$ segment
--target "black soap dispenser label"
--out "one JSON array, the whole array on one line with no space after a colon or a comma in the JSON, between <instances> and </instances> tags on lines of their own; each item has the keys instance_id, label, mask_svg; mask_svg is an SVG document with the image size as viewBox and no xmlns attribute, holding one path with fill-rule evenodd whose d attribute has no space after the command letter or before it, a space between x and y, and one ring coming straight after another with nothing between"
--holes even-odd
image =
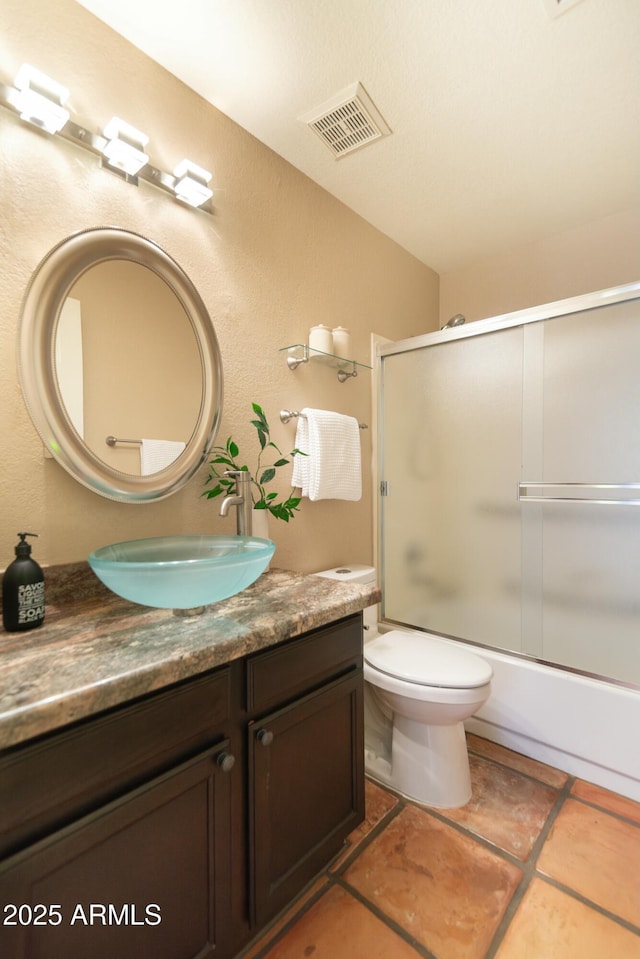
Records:
<instances>
[{"instance_id":1,"label":"black soap dispenser label","mask_svg":"<svg viewBox=\"0 0 640 959\"><path fill-rule=\"evenodd\" d=\"M31 545L25 541L27 536L37 536L37 534L25 532L18 534L20 541L15 548L16 559L6 568L2 583L3 621L4 629L11 632L28 630L42 625L45 614L45 587L43 571L37 562L31 558Z\"/></svg>"}]
</instances>

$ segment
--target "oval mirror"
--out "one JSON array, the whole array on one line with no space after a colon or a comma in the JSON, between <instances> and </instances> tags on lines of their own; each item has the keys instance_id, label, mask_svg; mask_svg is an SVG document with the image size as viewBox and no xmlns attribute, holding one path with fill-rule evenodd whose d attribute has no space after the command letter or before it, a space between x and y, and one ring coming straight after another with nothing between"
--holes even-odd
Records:
<instances>
[{"instance_id":1,"label":"oval mirror","mask_svg":"<svg viewBox=\"0 0 640 959\"><path fill-rule=\"evenodd\" d=\"M33 274L25 295L18 333L18 372L28 412L49 453L79 482L103 496L119 501L144 502L166 497L181 488L203 464L214 441L222 411L222 370L220 353L212 321L196 288L178 264L155 243L134 233L114 228L95 228L69 236L49 252Z\"/></svg>"}]
</instances>

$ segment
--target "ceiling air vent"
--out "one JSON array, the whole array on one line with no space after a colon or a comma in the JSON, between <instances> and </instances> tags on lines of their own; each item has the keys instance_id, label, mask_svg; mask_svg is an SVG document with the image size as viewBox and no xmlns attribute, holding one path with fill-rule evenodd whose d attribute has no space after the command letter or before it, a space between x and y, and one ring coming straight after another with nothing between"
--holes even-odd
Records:
<instances>
[{"instance_id":1,"label":"ceiling air vent","mask_svg":"<svg viewBox=\"0 0 640 959\"><path fill-rule=\"evenodd\" d=\"M328 148L334 157L338 159L379 139L390 134L391 130L360 83L356 83L335 96L330 100L301 117L300 120L306 123Z\"/></svg>"}]
</instances>

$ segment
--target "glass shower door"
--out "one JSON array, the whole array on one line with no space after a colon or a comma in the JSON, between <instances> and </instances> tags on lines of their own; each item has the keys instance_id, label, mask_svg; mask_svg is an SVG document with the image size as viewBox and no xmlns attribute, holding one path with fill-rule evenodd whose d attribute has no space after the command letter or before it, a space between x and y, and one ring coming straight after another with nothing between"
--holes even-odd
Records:
<instances>
[{"instance_id":1,"label":"glass shower door","mask_svg":"<svg viewBox=\"0 0 640 959\"><path fill-rule=\"evenodd\" d=\"M384 619L640 686L640 321L636 299L530 322L382 355L382 434L381 567Z\"/></svg>"},{"instance_id":2,"label":"glass shower door","mask_svg":"<svg viewBox=\"0 0 640 959\"><path fill-rule=\"evenodd\" d=\"M527 492L544 500L540 508L543 551L540 599L543 611L540 659L640 685L640 506L632 504L640 502L640 325L637 302L623 302L611 306L545 321L542 402L542 471L536 475L544 484ZM534 505L522 499L523 514Z\"/></svg>"},{"instance_id":3,"label":"glass shower door","mask_svg":"<svg viewBox=\"0 0 640 959\"><path fill-rule=\"evenodd\" d=\"M521 536L517 486L521 473L523 335L519 327L383 357L382 418L383 452L382 547L383 615L392 621L496 647L520 649Z\"/></svg>"}]
</instances>

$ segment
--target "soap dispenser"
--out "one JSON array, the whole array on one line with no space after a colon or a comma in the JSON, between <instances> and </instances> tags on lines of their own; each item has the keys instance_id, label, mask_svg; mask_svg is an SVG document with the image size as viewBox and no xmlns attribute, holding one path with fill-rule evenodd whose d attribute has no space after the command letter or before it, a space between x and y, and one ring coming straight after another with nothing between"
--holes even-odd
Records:
<instances>
[{"instance_id":1,"label":"soap dispenser","mask_svg":"<svg viewBox=\"0 0 640 959\"><path fill-rule=\"evenodd\" d=\"M10 632L23 631L38 627L43 624L45 614L44 577L43 571L37 562L31 558L31 546L26 541L26 536L37 536L37 534L24 532L18 534L20 541L15 548L16 557L6 569L2 580L3 606L3 622L5 630Z\"/></svg>"}]
</instances>

